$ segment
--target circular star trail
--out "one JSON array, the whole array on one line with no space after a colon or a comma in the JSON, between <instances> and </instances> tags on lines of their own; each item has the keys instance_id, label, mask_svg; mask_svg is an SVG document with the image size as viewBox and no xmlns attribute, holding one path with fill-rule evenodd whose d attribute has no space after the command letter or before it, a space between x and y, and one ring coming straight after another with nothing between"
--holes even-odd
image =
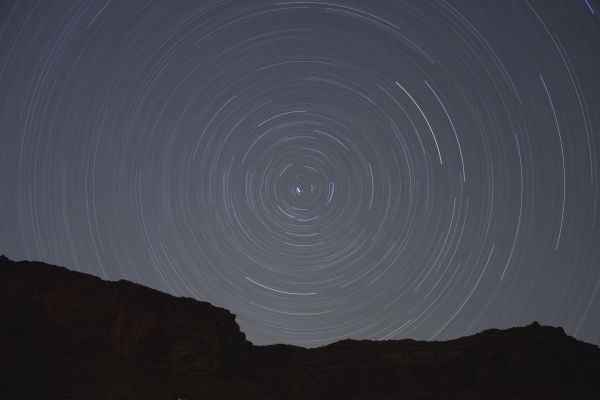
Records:
<instances>
[{"instance_id":1,"label":"circular star trail","mask_svg":"<svg viewBox=\"0 0 600 400\"><path fill-rule=\"evenodd\" d=\"M0 7L0 251L15 259L34 259L75 268L109 279L127 279L181 296L194 297L231 310L249 339L258 344L282 342L311 347L346 338L393 339L448 339L492 327L507 327L536 321L563 326L570 335L600 344L600 219L599 215L600 133L600 5L594 1L437 1L370 2L176 1L4 1Z\"/></svg>"}]
</instances>

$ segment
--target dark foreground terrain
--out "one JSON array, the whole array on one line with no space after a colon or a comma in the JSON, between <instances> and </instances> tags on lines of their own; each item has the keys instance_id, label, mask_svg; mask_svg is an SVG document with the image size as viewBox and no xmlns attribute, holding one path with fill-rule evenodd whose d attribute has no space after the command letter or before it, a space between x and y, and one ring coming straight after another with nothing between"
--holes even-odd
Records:
<instances>
[{"instance_id":1,"label":"dark foreground terrain","mask_svg":"<svg viewBox=\"0 0 600 400\"><path fill-rule=\"evenodd\" d=\"M233 314L204 302L174 297L127 281L107 282L96 277L37 262L15 262L0 256L0 399L373 399L600 399L600 348L565 335L562 329L532 324L526 327L503 330L488 330L472 336L444 342L423 342L408 340L378 342L349 340L314 349L283 345L253 346L240 331Z\"/></svg>"}]
</instances>

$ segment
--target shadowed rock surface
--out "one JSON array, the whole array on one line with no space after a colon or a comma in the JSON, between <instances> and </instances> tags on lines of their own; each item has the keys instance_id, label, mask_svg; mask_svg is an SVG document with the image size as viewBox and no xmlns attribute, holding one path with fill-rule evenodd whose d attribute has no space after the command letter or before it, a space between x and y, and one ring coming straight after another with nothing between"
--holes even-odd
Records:
<instances>
[{"instance_id":1,"label":"shadowed rock surface","mask_svg":"<svg viewBox=\"0 0 600 400\"><path fill-rule=\"evenodd\" d=\"M229 311L188 298L177 298L128 281L108 282L96 277L37 262L14 262L0 256L0 399L384 399L600 399L600 348L567 336L561 328L545 327L535 323L526 327L503 330L488 330L475 335L444 342L426 342L407 340L377 342L348 340L313 349L285 345L255 346L248 342Z\"/></svg>"}]
</instances>

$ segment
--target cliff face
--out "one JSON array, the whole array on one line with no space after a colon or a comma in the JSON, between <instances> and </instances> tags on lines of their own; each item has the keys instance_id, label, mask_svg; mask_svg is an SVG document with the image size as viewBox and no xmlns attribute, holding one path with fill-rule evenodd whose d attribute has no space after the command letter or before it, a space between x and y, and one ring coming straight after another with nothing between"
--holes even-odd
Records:
<instances>
[{"instance_id":1,"label":"cliff face","mask_svg":"<svg viewBox=\"0 0 600 400\"><path fill-rule=\"evenodd\" d=\"M240 331L233 314L210 304L171 296L127 281L107 282L95 277L40 263L14 262L0 256L0 399L41 399L58 398L89 399L138 398L169 399L237 398L244 399L323 399L514 398L531 399L600 398L600 348L568 337L560 328L542 327L537 324L506 330L489 330L473 336L445 342L421 342L410 340L378 342L349 340L310 350L292 346L252 346Z\"/></svg>"},{"instance_id":2,"label":"cliff face","mask_svg":"<svg viewBox=\"0 0 600 400\"><path fill-rule=\"evenodd\" d=\"M106 282L96 277L45 264L24 262L14 263L3 257L0 262L0 388L14 387L15 393L23 390L35 397L48 398L45 394L62 392L60 385L73 388L74 393L90 384L90 392L110 390L119 386L144 393L164 392L165 398L172 398L174 387L182 387L208 376L228 377L233 374L241 374L247 366L251 348L235 321L235 316L228 311L194 299L178 298L126 281Z\"/></svg>"},{"instance_id":3,"label":"cliff face","mask_svg":"<svg viewBox=\"0 0 600 400\"><path fill-rule=\"evenodd\" d=\"M578 341L566 335L561 328L543 327L535 323L527 327L504 330L489 330L473 336L445 342L423 342L408 340L378 342L349 340L310 350L300 350L283 347L278 349L272 346L257 349L259 353L256 370L262 382L271 381L278 391L291 395L304 392L310 387L315 398L345 399L352 398L402 399L425 398L460 399L464 398L525 399L545 399L600 398L600 349L596 346Z\"/></svg>"}]
</instances>

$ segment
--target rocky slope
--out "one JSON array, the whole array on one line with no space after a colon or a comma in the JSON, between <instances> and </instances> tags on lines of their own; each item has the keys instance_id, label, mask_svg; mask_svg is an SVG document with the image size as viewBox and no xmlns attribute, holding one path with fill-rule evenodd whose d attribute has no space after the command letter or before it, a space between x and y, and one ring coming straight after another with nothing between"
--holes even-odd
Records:
<instances>
[{"instance_id":1,"label":"rocky slope","mask_svg":"<svg viewBox=\"0 0 600 400\"><path fill-rule=\"evenodd\" d=\"M37 262L14 262L0 256L0 399L249 399L512 399L600 399L600 348L568 337L561 328L544 327L534 323L528 327L485 331L476 335L445 342L423 342L408 340L378 342L349 340L314 349L282 345L254 346L246 340L229 311L187 298L177 298L127 281L107 282L96 277Z\"/></svg>"}]
</instances>

